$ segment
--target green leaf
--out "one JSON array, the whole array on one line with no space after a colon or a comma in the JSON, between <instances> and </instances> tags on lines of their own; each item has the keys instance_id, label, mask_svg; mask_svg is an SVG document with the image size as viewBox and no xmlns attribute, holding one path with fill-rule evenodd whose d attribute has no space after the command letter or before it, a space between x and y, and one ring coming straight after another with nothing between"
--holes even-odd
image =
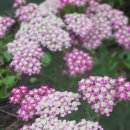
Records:
<instances>
[{"instance_id":1,"label":"green leaf","mask_svg":"<svg viewBox=\"0 0 130 130\"><path fill-rule=\"evenodd\" d=\"M5 51L4 53L3 51L4 58L9 62L11 59L11 55L10 55Z\"/></svg>"},{"instance_id":2,"label":"green leaf","mask_svg":"<svg viewBox=\"0 0 130 130\"><path fill-rule=\"evenodd\" d=\"M1 75L7 72L6 71L5 69L4 69L0 69L0 73Z\"/></svg>"},{"instance_id":3,"label":"green leaf","mask_svg":"<svg viewBox=\"0 0 130 130\"><path fill-rule=\"evenodd\" d=\"M13 87L14 84L15 86L16 81L15 83L16 77L17 76L10 75L12 76L7 76L7 77L3 79L4 83L5 84L7 88L9 88Z\"/></svg>"},{"instance_id":4,"label":"green leaf","mask_svg":"<svg viewBox=\"0 0 130 130\"><path fill-rule=\"evenodd\" d=\"M36 77L32 77L30 80L31 83L33 83L37 82L37 78Z\"/></svg>"},{"instance_id":5,"label":"green leaf","mask_svg":"<svg viewBox=\"0 0 130 130\"><path fill-rule=\"evenodd\" d=\"M52 59L51 55L49 54L51 53L46 52L45 51L44 56L41 60L43 64L44 67L48 66L50 63Z\"/></svg>"},{"instance_id":6,"label":"green leaf","mask_svg":"<svg viewBox=\"0 0 130 130\"><path fill-rule=\"evenodd\" d=\"M1 88L4 84L4 82L1 78L0 82L0 86Z\"/></svg>"}]
</instances>

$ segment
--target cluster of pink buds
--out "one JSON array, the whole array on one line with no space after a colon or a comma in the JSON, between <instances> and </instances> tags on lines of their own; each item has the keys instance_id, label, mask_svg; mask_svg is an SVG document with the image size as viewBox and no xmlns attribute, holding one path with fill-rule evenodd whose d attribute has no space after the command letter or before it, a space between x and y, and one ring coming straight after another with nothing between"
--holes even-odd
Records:
<instances>
[{"instance_id":1,"label":"cluster of pink buds","mask_svg":"<svg viewBox=\"0 0 130 130\"><path fill-rule=\"evenodd\" d=\"M130 82L126 81L126 78L124 77L118 77L116 83L117 81L116 90L117 90L116 93L116 99L117 97L119 101L130 101Z\"/></svg>"},{"instance_id":2,"label":"cluster of pink buds","mask_svg":"<svg viewBox=\"0 0 130 130\"><path fill-rule=\"evenodd\" d=\"M107 76L102 77L98 76L90 76L90 77L86 79L81 79L83 80L79 81L78 86L79 84L79 88L78 90L82 92L83 96L84 101L85 100L87 100L88 103L91 104L92 109L96 110L95 111L95 112L99 112L103 115L109 116L113 109L113 106L116 104L114 103L115 99L116 90L115 88L116 80L111 78Z\"/></svg>"},{"instance_id":3,"label":"cluster of pink buds","mask_svg":"<svg viewBox=\"0 0 130 130\"><path fill-rule=\"evenodd\" d=\"M120 29L117 29L119 30L115 32L114 36L118 44L122 46L127 49L129 49L130 47L130 26L125 26L121 27Z\"/></svg>"},{"instance_id":4,"label":"cluster of pink buds","mask_svg":"<svg viewBox=\"0 0 130 130\"><path fill-rule=\"evenodd\" d=\"M89 71L92 69L93 65L93 57L89 55L89 54L82 51L83 50L79 50L75 48L74 48L71 53L67 52L64 59L65 59L66 63L66 65L69 69L69 73L70 75L83 74L88 70Z\"/></svg>"},{"instance_id":5,"label":"cluster of pink buds","mask_svg":"<svg viewBox=\"0 0 130 130\"><path fill-rule=\"evenodd\" d=\"M32 18L30 18L33 12L37 9L38 5L33 3L29 3L31 4L28 4L24 6L22 6L16 10L15 17L18 18L18 21L25 22L31 21L29 20Z\"/></svg>"},{"instance_id":6,"label":"cluster of pink buds","mask_svg":"<svg viewBox=\"0 0 130 130\"><path fill-rule=\"evenodd\" d=\"M20 86L17 88L13 88L13 90L11 92L10 103L15 104L20 104L22 100L22 96L27 94L28 92L28 87L26 86Z\"/></svg>"},{"instance_id":7,"label":"cluster of pink buds","mask_svg":"<svg viewBox=\"0 0 130 130\"><path fill-rule=\"evenodd\" d=\"M5 16L1 17L0 15L0 39L5 37L6 33L10 26L12 26L15 22L13 19Z\"/></svg>"},{"instance_id":8,"label":"cluster of pink buds","mask_svg":"<svg viewBox=\"0 0 130 130\"><path fill-rule=\"evenodd\" d=\"M56 116L61 115L59 116L64 117L69 114L73 111L77 111L80 104L79 100L80 96L80 95L76 93L77 94L70 92L66 92L68 91L62 92L56 91L56 92L43 97L38 104L36 110L37 108L37 112L35 112L39 115L43 115L45 118L51 115Z\"/></svg>"},{"instance_id":9,"label":"cluster of pink buds","mask_svg":"<svg viewBox=\"0 0 130 130\"><path fill-rule=\"evenodd\" d=\"M41 86L40 88L36 89L28 90L28 88L27 87L23 88L23 86L18 87L20 88L14 88L11 93L12 93L12 96L10 98L10 102L14 104L18 103L19 105L20 103L20 107L17 112L19 118L22 118L22 120L27 121L32 118L33 118L34 115L36 115L36 108L42 97L47 96L49 95L47 94L51 94L55 92L55 90L46 86Z\"/></svg>"},{"instance_id":10,"label":"cluster of pink buds","mask_svg":"<svg viewBox=\"0 0 130 130\"><path fill-rule=\"evenodd\" d=\"M26 4L27 0L14 0L13 7L16 8L17 8Z\"/></svg>"},{"instance_id":11,"label":"cluster of pink buds","mask_svg":"<svg viewBox=\"0 0 130 130\"><path fill-rule=\"evenodd\" d=\"M53 116L45 118L41 116L41 117L36 119L34 123L30 126L27 125L23 126L24 127L19 130L102 130L104 129L100 126L98 122L87 121L84 119L83 119L79 122L77 124L75 120L71 121L64 120L60 120L56 117Z\"/></svg>"},{"instance_id":12,"label":"cluster of pink buds","mask_svg":"<svg viewBox=\"0 0 130 130\"><path fill-rule=\"evenodd\" d=\"M73 14L69 14L65 15L65 21L67 28L68 31L73 33L77 36L80 36L81 38L85 38L92 29L92 25L93 27L92 22L89 18L86 18L88 17L84 14L79 14L75 13Z\"/></svg>"}]
</instances>

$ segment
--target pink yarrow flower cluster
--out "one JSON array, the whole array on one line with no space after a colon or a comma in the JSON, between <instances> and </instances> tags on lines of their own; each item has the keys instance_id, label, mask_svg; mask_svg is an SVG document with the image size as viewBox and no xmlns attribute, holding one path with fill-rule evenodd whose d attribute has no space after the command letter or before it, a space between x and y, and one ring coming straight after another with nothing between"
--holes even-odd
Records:
<instances>
[{"instance_id":1,"label":"pink yarrow flower cluster","mask_svg":"<svg viewBox=\"0 0 130 130\"><path fill-rule=\"evenodd\" d=\"M8 51L10 53L13 55L13 59L11 63L11 66L14 67L16 72L22 72L29 75L38 74L40 73L41 68L41 64L40 59L45 55L43 54L41 46L45 47L52 51L62 51L62 49L67 48L69 48L71 45L71 38L69 37L69 33L62 29L64 26L64 25L63 21L59 18L52 14L48 15L49 16L44 17L41 15L32 19L27 23L28 22L23 22L18 32L16 33L15 40L7 45Z\"/></svg>"},{"instance_id":2,"label":"pink yarrow flower cluster","mask_svg":"<svg viewBox=\"0 0 130 130\"><path fill-rule=\"evenodd\" d=\"M18 21L25 22L29 22L31 18L32 13L38 8L38 5L33 3L29 3L31 4L28 4L24 6L22 6L16 10L15 15L16 18L18 18Z\"/></svg>"},{"instance_id":3,"label":"pink yarrow flower cluster","mask_svg":"<svg viewBox=\"0 0 130 130\"><path fill-rule=\"evenodd\" d=\"M125 77L119 77L115 79L113 79L107 76L102 77L98 76L90 76L89 78L83 79L78 83L79 87L79 92L82 92L83 96L83 99L87 101L95 111L101 113L103 115L110 116L110 114L113 110L113 108L116 104L116 100L118 103L118 99L120 101L129 101L130 99L130 82L127 81Z\"/></svg>"},{"instance_id":4,"label":"pink yarrow flower cluster","mask_svg":"<svg viewBox=\"0 0 130 130\"><path fill-rule=\"evenodd\" d=\"M65 15L65 20L64 20L66 24L67 29L71 34L71 32L75 34L76 36L80 36L81 38L85 38L92 29L93 25L91 20L88 18L87 17L85 14L81 14L75 13L73 14L69 14Z\"/></svg>"},{"instance_id":5,"label":"pink yarrow flower cluster","mask_svg":"<svg viewBox=\"0 0 130 130\"><path fill-rule=\"evenodd\" d=\"M10 103L15 104L20 104L22 100L22 96L26 95L28 92L28 87L26 86L19 86L19 88L14 88L11 92Z\"/></svg>"},{"instance_id":6,"label":"pink yarrow flower cluster","mask_svg":"<svg viewBox=\"0 0 130 130\"><path fill-rule=\"evenodd\" d=\"M77 93L69 92L68 91L62 92L56 91L53 89L49 88L46 86L41 86L41 87L37 89L27 90L29 89L25 86L21 86L17 88L14 88L11 93L13 94L12 95L10 98L10 103L16 104L17 103L21 106L17 112L18 116L24 120L24 121L28 121L28 120L33 118L35 114L41 116L38 118L36 118L35 122L30 125L25 125L19 130L32 130L36 129L45 130L51 129L50 130L56 130L62 129L62 130L66 129L69 130L74 129L79 130L83 129L90 130L103 130L103 129L99 124L98 122L86 121L88 120L83 119L79 122L77 124L75 120L71 121L63 120L59 120L57 116L59 116L63 117L69 114L73 111L77 111L80 104L79 100L81 96ZM20 95L19 97L17 96Z\"/></svg>"},{"instance_id":7,"label":"pink yarrow flower cluster","mask_svg":"<svg viewBox=\"0 0 130 130\"><path fill-rule=\"evenodd\" d=\"M14 0L13 7L13 8L17 8L26 4L27 2L27 0Z\"/></svg>"},{"instance_id":8,"label":"pink yarrow flower cluster","mask_svg":"<svg viewBox=\"0 0 130 130\"><path fill-rule=\"evenodd\" d=\"M101 113L103 115L109 116L110 114L113 110L113 106L115 106L114 99L115 101L115 96L116 92L115 87L116 80L111 78L107 76L102 77L94 76L90 76L90 77L86 79L82 79L78 84L79 84L79 89L78 89L83 95L83 99L87 101L90 105L91 104L92 109L94 109L96 113L97 112Z\"/></svg>"},{"instance_id":9,"label":"pink yarrow flower cluster","mask_svg":"<svg viewBox=\"0 0 130 130\"><path fill-rule=\"evenodd\" d=\"M15 23L15 20L9 17L3 16L2 18L0 15L0 39L4 38L8 29Z\"/></svg>"},{"instance_id":10,"label":"pink yarrow flower cluster","mask_svg":"<svg viewBox=\"0 0 130 130\"><path fill-rule=\"evenodd\" d=\"M41 68L42 62L41 64L40 60L42 56L43 58L44 54L42 50L42 49L37 42L33 41L29 41L28 39L24 39L24 37L18 40L14 40L13 42L8 44L7 46L8 50L9 53L13 55L13 57L12 61L10 65L10 66L15 68L13 69L17 72L24 72L22 73L30 75L39 74L41 70Z\"/></svg>"},{"instance_id":11,"label":"pink yarrow flower cluster","mask_svg":"<svg viewBox=\"0 0 130 130\"><path fill-rule=\"evenodd\" d=\"M87 49L91 49L91 48L95 49L99 47L102 43L103 40L106 39L114 38L115 33L119 31L117 30L122 30L123 26L127 26L128 24L128 17L126 17L122 11L115 9L113 9L110 5L106 4L98 4L93 8L92 9L91 5L86 13L86 14L91 21L92 19L93 25L93 32L92 30L84 40L83 38L84 45ZM118 37L119 40L121 38L119 37ZM118 35L117 33L116 35ZM117 37L115 38L117 39ZM124 45L125 47L125 44Z\"/></svg>"},{"instance_id":12,"label":"pink yarrow flower cluster","mask_svg":"<svg viewBox=\"0 0 130 130\"><path fill-rule=\"evenodd\" d=\"M24 127L19 130L35 130L33 129L38 130L103 130L103 129L99 124L98 122L88 121L87 121L84 119L83 119L79 122L77 124L75 120L71 121L64 120L60 120L56 117L53 116L45 118L41 116L41 117L36 119L34 123L30 126L27 125L23 126Z\"/></svg>"},{"instance_id":13,"label":"pink yarrow flower cluster","mask_svg":"<svg viewBox=\"0 0 130 130\"><path fill-rule=\"evenodd\" d=\"M37 109L36 109L39 102L40 102L41 98L48 95L49 94L51 94L55 92L55 90L46 86L41 86L40 88L36 89L29 90L28 87L24 86L19 86L21 87L15 88L13 89L11 93L12 94L10 98L10 103L15 104L16 104L16 103L20 105L20 107L17 112L19 118L20 118L25 121L29 121L27 120L32 119L35 114L36 116Z\"/></svg>"},{"instance_id":14,"label":"pink yarrow flower cluster","mask_svg":"<svg viewBox=\"0 0 130 130\"><path fill-rule=\"evenodd\" d=\"M44 12L44 14L46 14L51 13L56 14L60 11L58 10L62 8L60 0L47 0L43 2L39 5L38 9L42 12Z\"/></svg>"},{"instance_id":15,"label":"pink yarrow flower cluster","mask_svg":"<svg viewBox=\"0 0 130 130\"><path fill-rule=\"evenodd\" d=\"M67 5L74 5L79 7L80 6L84 6L89 5L93 6L91 5L96 5L94 4L101 1L99 0L59 0L61 1L61 5L64 7Z\"/></svg>"},{"instance_id":16,"label":"pink yarrow flower cluster","mask_svg":"<svg viewBox=\"0 0 130 130\"><path fill-rule=\"evenodd\" d=\"M64 58L66 62L66 65L69 69L69 73L70 75L83 74L87 71L90 71L92 69L93 65L93 57L89 55L89 54L82 51L83 50L79 50L75 48L71 51L73 52L68 53L70 52L67 52Z\"/></svg>"},{"instance_id":17,"label":"pink yarrow flower cluster","mask_svg":"<svg viewBox=\"0 0 130 130\"><path fill-rule=\"evenodd\" d=\"M115 32L114 37L119 45L123 46L125 49L129 49L130 47L130 26L125 26L121 27L120 29L117 29L119 30Z\"/></svg>"},{"instance_id":18,"label":"pink yarrow flower cluster","mask_svg":"<svg viewBox=\"0 0 130 130\"><path fill-rule=\"evenodd\" d=\"M65 91L66 92L62 92L56 91L57 92L47 95L49 96L44 96L38 104L36 110L37 108L37 112L35 112L39 115L43 115L45 118L51 115L56 116L61 115L59 116L64 117L69 114L73 111L77 111L80 104L79 100L80 96L79 94Z\"/></svg>"},{"instance_id":19,"label":"pink yarrow flower cluster","mask_svg":"<svg viewBox=\"0 0 130 130\"><path fill-rule=\"evenodd\" d=\"M129 83L125 77L118 77L117 80L116 91L117 89L116 96L117 97L119 101L130 101L130 81Z\"/></svg>"}]
</instances>

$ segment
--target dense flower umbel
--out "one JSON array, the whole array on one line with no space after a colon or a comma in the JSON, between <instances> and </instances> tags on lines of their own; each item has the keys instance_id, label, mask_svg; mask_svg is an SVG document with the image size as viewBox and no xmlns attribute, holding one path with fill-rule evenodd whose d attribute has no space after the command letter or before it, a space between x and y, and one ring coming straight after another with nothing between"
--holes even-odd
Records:
<instances>
[{"instance_id":1,"label":"dense flower umbel","mask_svg":"<svg viewBox=\"0 0 130 130\"><path fill-rule=\"evenodd\" d=\"M28 87L26 86L21 86L18 88L13 88L13 90L11 92L10 103L15 104L20 104L22 100L22 96L26 95L28 92Z\"/></svg>"},{"instance_id":2,"label":"dense flower umbel","mask_svg":"<svg viewBox=\"0 0 130 130\"><path fill-rule=\"evenodd\" d=\"M41 49L40 45L47 48L52 51L60 51L65 48L67 48L71 46L71 40L68 33L62 29L65 26L63 22L60 18L58 18L52 14L51 14L45 17L41 16L43 15L34 18L29 21L28 23L24 22L22 23L20 28L15 37L16 40L15 40L7 45L8 49L9 52L14 56L11 65L12 66L15 68L15 71L20 72L31 75L40 73L41 67L40 59L43 55L42 49ZM33 49L30 48L34 47L33 48Z\"/></svg>"},{"instance_id":3,"label":"dense flower umbel","mask_svg":"<svg viewBox=\"0 0 130 130\"><path fill-rule=\"evenodd\" d=\"M10 27L15 23L15 22L16 21L11 18L5 16L1 17L0 15L0 39L5 37L6 33L9 28Z\"/></svg>"},{"instance_id":4,"label":"dense flower umbel","mask_svg":"<svg viewBox=\"0 0 130 130\"><path fill-rule=\"evenodd\" d=\"M69 5L81 6L92 5L90 6L96 5L94 4L100 1L101 0L60 0L61 2L61 4L64 8L64 6Z\"/></svg>"},{"instance_id":5,"label":"dense flower umbel","mask_svg":"<svg viewBox=\"0 0 130 130\"><path fill-rule=\"evenodd\" d=\"M71 53L67 52L64 59L65 59L66 63L66 65L69 69L69 74L72 75L81 74L86 73L84 72L88 70L89 71L92 69L93 65L93 57L89 55L89 54L82 51L83 50L79 50L75 48L74 48Z\"/></svg>"},{"instance_id":6,"label":"dense flower umbel","mask_svg":"<svg viewBox=\"0 0 130 130\"><path fill-rule=\"evenodd\" d=\"M31 4L28 4L24 6L22 6L16 10L15 15L16 18L18 18L18 20L22 22L26 22L30 21L31 18L30 18L32 14L38 7L38 5L33 3L29 3Z\"/></svg>"},{"instance_id":7,"label":"dense flower umbel","mask_svg":"<svg viewBox=\"0 0 130 130\"><path fill-rule=\"evenodd\" d=\"M87 17L85 14L79 14L75 13L73 14L69 14L65 15L65 20L64 20L67 25L65 26L67 26L67 30L74 33L76 36L80 36L81 38L85 38L92 29L92 21L88 18Z\"/></svg>"},{"instance_id":8,"label":"dense flower umbel","mask_svg":"<svg viewBox=\"0 0 130 130\"><path fill-rule=\"evenodd\" d=\"M36 108L38 104L42 98L42 97L47 96L47 95L55 92L55 90L51 88L49 88L46 86L41 86L40 88L36 89L28 90L28 88L23 86L18 87L20 88L14 88L11 93L12 94L10 98L10 102L14 104L18 103L19 105L20 103L20 107L17 112L17 113L20 119L21 118L23 119L21 120L27 121L32 118L33 118L34 115L36 115L36 110L37 112Z\"/></svg>"},{"instance_id":9,"label":"dense flower umbel","mask_svg":"<svg viewBox=\"0 0 130 130\"><path fill-rule=\"evenodd\" d=\"M13 7L16 8L17 8L26 4L27 0L14 0Z\"/></svg>"},{"instance_id":10,"label":"dense flower umbel","mask_svg":"<svg viewBox=\"0 0 130 130\"><path fill-rule=\"evenodd\" d=\"M41 3L38 8L40 11L44 12L44 14L46 14L50 13L50 12L54 14L58 13L59 10L57 10L63 8L61 7L61 3L60 0L46 0L46 1Z\"/></svg>"},{"instance_id":11,"label":"dense flower umbel","mask_svg":"<svg viewBox=\"0 0 130 130\"><path fill-rule=\"evenodd\" d=\"M24 125L26 126L22 126L24 127L19 130L102 130L104 129L100 126L98 122L87 121L84 119L83 119L79 122L77 124L75 120L71 121L64 120L60 120L56 117L54 117L53 115L50 117L44 118L42 115L41 117L36 119L34 123L30 126Z\"/></svg>"},{"instance_id":12,"label":"dense flower umbel","mask_svg":"<svg viewBox=\"0 0 130 130\"><path fill-rule=\"evenodd\" d=\"M118 77L117 79L116 92L116 98L117 96L118 100L123 101L130 101L130 82L126 81L126 78L124 77Z\"/></svg>"},{"instance_id":13,"label":"dense flower umbel","mask_svg":"<svg viewBox=\"0 0 130 130\"><path fill-rule=\"evenodd\" d=\"M63 117L69 114L73 111L77 111L80 104L79 100L80 96L80 95L76 93L77 94L70 92L66 92L68 91L62 92L56 91L55 93L51 94L47 95L49 96L44 96L38 104L36 110L37 108L37 112L35 112L39 115L43 115L45 117L52 115L55 116L61 115L59 116Z\"/></svg>"},{"instance_id":14,"label":"dense flower umbel","mask_svg":"<svg viewBox=\"0 0 130 130\"><path fill-rule=\"evenodd\" d=\"M95 49L101 45L103 40L105 39L109 39L114 37L114 32L118 31L118 29L122 28L122 27L127 25L128 23L128 19L124 14L123 12L112 8L110 5L106 4L98 4L93 8L89 7L89 8L86 14L88 18L90 18L92 20L93 24L93 31L90 32L84 40L83 38L84 45L87 49L91 49L91 48Z\"/></svg>"},{"instance_id":15,"label":"dense flower umbel","mask_svg":"<svg viewBox=\"0 0 130 130\"><path fill-rule=\"evenodd\" d=\"M122 46L127 49L130 49L130 26L125 26L121 27L120 29L117 29L119 30L115 32L114 36L118 44Z\"/></svg>"},{"instance_id":16,"label":"dense flower umbel","mask_svg":"<svg viewBox=\"0 0 130 130\"><path fill-rule=\"evenodd\" d=\"M71 40L69 36L69 33L62 29L65 26L62 20L62 19L59 18L52 14L51 14L46 17L39 16L39 17L34 18L28 23L24 23L22 24L20 29L16 35L16 38L22 37L26 37L31 40L36 41L38 41L43 47L47 47L49 50L54 51L60 51L65 48L69 48L71 45Z\"/></svg>"},{"instance_id":17,"label":"dense flower umbel","mask_svg":"<svg viewBox=\"0 0 130 130\"><path fill-rule=\"evenodd\" d=\"M33 41L30 41L26 39L21 39L17 40L13 40L15 41L13 43L9 43L7 46L8 48L8 52L12 54L13 56L12 62L11 62L10 66L14 68L16 72L22 72L29 75L38 74L39 74L41 69L41 65L40 58L44 56L44 54L38 43Z\"/></svg>"},{"instance_id":18,"label":"dense flower umbel","mask_svg":"<svg viewBox=\"0 0 130 130\"><path fill-rule=\"evenodd\" d=\"M84 101L85 100L87 100L88 103L91 104L92 109L96 110L95 111L95 112L99 112L103 115L109 116L113 109L114 104L115 106L114 100L115 102L115 96L116 90L115 88L116 80L111 78L107 76L102 77L94 76L90 76L90 77L86 79L82 79L78 84L79 84L79 88L78 90L82 92L83 96Z\"/></svg>"}]
</instances>

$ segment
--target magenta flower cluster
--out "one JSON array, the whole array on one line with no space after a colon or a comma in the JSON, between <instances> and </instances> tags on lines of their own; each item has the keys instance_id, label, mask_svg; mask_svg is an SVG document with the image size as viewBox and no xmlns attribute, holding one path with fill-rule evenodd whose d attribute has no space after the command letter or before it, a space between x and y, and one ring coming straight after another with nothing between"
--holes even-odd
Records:
<instances>
[{"instance_id":1,"label":"magenta flower cluster","mask_svg":"<svg viewBox=\"0 0 130 130\"><path fill-rule=\"evenodd\" d=\"M65 20L64 20L66 24L67 29L70 33L74 34L73 33L77 36L80 36L81 38L85 38L89 33L92 29L93 25L91 20L84 14L79 14L75 13L73 14L69 14L65 15Z\"/></svg>"},{"instance_id":2,"label":"magenta flower cluster","mask_svg":"<svg viewBox=\"0 0 130 130\"><path fill-rule=\"evenodd\" d=\"M27 0L14 0L13 7L16 8L17 8L26 4L27 2Z\"/></svg>"},{"instance_id":3,"label":"magenta flower cluster","mask_svg":"<svg viewBox=\"0 0 130 130\"><path fill-rule=\"evenodd\" d=\"M22 130L103 130L103 129L99 124L98 122L88 121L87 121L84 119L83 119L79 122L77 124L75 120L71 121L64 120L60 120L56 117L53 116L45 118L42 115L41 117L36 119L34 123L30 126L28 125L24 125L23 128L19 129Z\"/></svg>"},{"instance_id":4,"label":"magenta flower cluster","mask_svg":"<svg viewBox=\"0 0 130 130\"><path fill-rule=\"evenodd\" d=\"M40 46L37 42L33 41L29 41L28 39L21 38L18 40L14 40L11 44L10 42L7 46L8 50L9 53L13 55L13 59L10 65L12 67L14 67L15 71L18 72L22 72L29 75L38 74L40 73L41 69L42 62L41 64L40 59L40 58L44 56L44 54L41 47Z\"/></svg>"},{"instance_id":5,"label":"magenta flower cluster","mask_svg":"<svg viewBox=\"0 0 130 130\"><path fill-rule=\"evenodd\" d=\"M31 3L24 6L19 7L16 11L16 16L18 20L22 22L19 30L16 34L15 39L11 44L10 42L8 46L8 50L13 56L13 60L11 64L16 72L21 72L28 75L39 74L41 69L41 64L40 60L43 56L42 47L49 49L51 51L61 51L74 45L82 44L87 49L95 49L99 47L105 39L110 39L115 38L118 43L123 46L128 50L130 46L130 33L128 23L128 19L121 10L113 9L110 5L106 4L101 4L99 0L95 1L95 0L58 0L50 1L52 0L47 0L39 5ZM75 13L71 14L67 14L62 18L56 16L62 11L67 4L72 4L78 6L84 6L88 7L86 12L82 14ZM75 75L77 73L83 73L87 70L88 66L84 67L88 63L83 63L84 65L83 67L77 68L74 67L75 71L71 65L72 69L69 73L75 73L71 75ZM27 43L30 47L33 43L35 43L37 47L36 52L38 49L38 56L29 56L33 53L29 54L29 50L33 51L27 47ZM16 50L13 54L11 50L13 48L10 46L14 46L19 52L20 48L16 46L22 46L29 49L22 49L21 53L18 56Z\"/></svg>"},{"instance_id":6,"label":"magenta flower cluster","mask_svg":"<svg viewBox=\"0 0 130 130\"><path fill-rule=\"evenodd\" d=\"M130 47L130 26L124 26L119 29L118 30L114 35L114 36L116 40L119 45L124 46L124 48L129 49Z\"/></svg>"},{"instance_id":7,"label":"magenta flower cluster","mask_svg":"<svg viewBox=\"0 0 130 130\"><path fill-rule=\"evenodd\" d=\"M39 115L41 115L46 118L47 117L51 115L56 116L61 115L59 116L64 117L69 114L73 111L77 111L80 104L79 100L80 96L81 95L70 92L66 92L68 91L63 92L55 91L57 92L47 95L49 96L44 96L38 104L36 110L37 108L37 112L35 112Z\"/></svg>"},{"instance_id":8,"label":"magenta flower cluster","mask_svg":"<svg viewBox=\"0 0 130 130\"><path fill-rule=\"evenodd\" d=\"M63 5L63 7L67 5L74 5L79 7L80 6L84 6L91 5L91 6L96 4L94 3L97 3L101 0L60 0L61 4L62 7Z\"/></svg>"},{"instance_id":9,"label":"magenta flower cluster","mask_svg":"<svg viewBox=\"0 0 130 130\"><path fill-rule=\"evenodd\" d=\"M13 59L11 63L11 66L14 67L16 72L22 72L29 75L38 74L40 73L41 68L41 64L40 60L44 55L41 46L45 47L52 51L60 51L65 48L67 48L71 46L70 41L71 43L71 40L68 33L62 29L64 26L64 25L63 21L59 18L58 19L55 15L51 14L45 17L41 17L43 16L39 14L41 16L35 17L29 22L23 22L18 32L16 33L15 40L7 45L8 51L10 53L13 55Z\"/></svg>"},{"instance_id":10,"label":"magenta flower cluster","mask_svg":"<svg viewBox=\"0 0 130 130\"><path fill-rule=\"evenodd\" d=\"M66 62L66 65L69 69L69 73L70 75L83 74L87 71L90 71L92 69L93 65L93 57L89 55L89 54L82 51L83 50L79 50L75 48L71 51L73 52L67 52L64 58Z\"/></svg>"},{"instance_id":11,"label":"magenta flower cluster","mask_svg":"<svg viewBox=\"0 0 130 130\"><path fill-rule=\"evenodd\" d=\"M10 103L15 104L20 104L22 100L22 96L27 94L28 92L28 87L26 86L21 86L18 88L13 88L11 92L12 97L11 95L10 99Z\"/></svg>"},{"instance_id":12,"label":"magenta flower cluster","mask_svg":"<svg viewBox=\"0 0 130 130\"><path fill-rule=\"evenodd\" d=\"M15 23L15 20L9 17L3 16L2 18L0 15L0 39L4 38L8 29Z\"/></svg>"},{"instance_id":13,"label":"magenta flower cluster","mask_svg":"<svg viewBox=\"0 0 130 130\"><path fill-rule=\"evenodd\" d=\"M37 9L38 5L33 3L29 3L31 4L28 4L24 6L22 6L16 10L15 15L16 18L18 18L18 21L25 22L29 22L31 18L33 12Z\"/></svg>"},{"instance_id":14,"label":"magenta flower cluster","mask_svg":"<svg viewBox=\"0 0 130 130\"><path fill-rule=\"evenodd\" d=\"M55 92L55 90L46 86L41 86L40 88L36 89L29 90L28 87L24 86L19 86L21 87L15 88L13 89L11 93L12 94L10 98L10 103L15 104L16 104L16 103L20 105L20 107L17 112L19 118L22 118L22 120L27 121L30 119L32 119L35 114L36 116L37 106L43 96L47 96L47 95Z\"/></svg>"},{"instance_id":15,"label":"magenta flower cluster","mask_svg":"<svg viewBox=\"0 0 130 130\"><path fill-rule=\"evenodd\" d=\"M117 80L116 91L117 89L116 94L116 98L117 96L118 100L123 101L130 101L130 81L129 83L125 77L118 77Z\"/></svg>"},{"instance_id":16,"label":"magenta flower cluster","mask_svg":"<svg viewBox=\"0 0 130 130\"><path fill-rule=\"evenodd\" d=\"M22 120L27 121L30 119L31 119L35 116L33 115L38 115L41 117L37 118L36 118L35 122L30 125L25 125L19 130L61 130L66 130L64 129L70 130L74 129L79 130L83 129L88 130L103 130L103 129L98 123L98 122L87 121L84 119L77 123L76 122L75 120L71 121L64 120L60 120L56 117L59 116L63 117L69 114L73 111L77 111L80 104L79 100L81 96L77 93L69 92L68 91L62 92L56 91L53 89L49 88L46 86L41 86L41 87L37 89L27 90L29 89L25 86L21 86L17 88L14 88L11 93L12 95L10 98L10 103L16 104L17 103L21 106L17 112L19 118L22 118Z\"/></svg>"},{"instance_id":17,"label":"magenta flower cluster","mask_svg":"<svg viewBox=\"0 0 130 130\"><path fill-rule=\"evenodd\" d=\"M83 99L87 101L87 103L91 104L92 109L94 109L96 113L97 112L101 113L103 115L110 116L110 114L113 110L113 108L116 104L117 99L118 100L121 101L125 101L130 100L130 82L127 82L125 78L123 77L118 77L117 79L113 79L107 76L102 77L98 76L90 76L89 78L83 79L78 83L79 87L79 92L82 92L83 96Z\"/></svg>"},{"instance_id":18,"label":"magenta flower cluster","mask_svg":"<svg viewBox=\"0 0 130 130\"><path fill-rule=\"evenodd\" d=\"M84 46L88 49L94 48L95 49L99 47L102 43L103 40L106 39L115 38L114 36L119 30L123 31L123 27L128 25L128 19L121 10L113 9L110 5L106 4L97 4L96 6L92 7L90 6L88 11L86 13L87 16L92 20L94 25L93 30L89 34L83 41L84 41ZM129 42L125 42L123 45L124 46L128 46L124 44L126 44ZM130 37L127 33L125 37ZM120 37L116 37L116 39L120 39Z\"/></svg>"}]
</instances>

